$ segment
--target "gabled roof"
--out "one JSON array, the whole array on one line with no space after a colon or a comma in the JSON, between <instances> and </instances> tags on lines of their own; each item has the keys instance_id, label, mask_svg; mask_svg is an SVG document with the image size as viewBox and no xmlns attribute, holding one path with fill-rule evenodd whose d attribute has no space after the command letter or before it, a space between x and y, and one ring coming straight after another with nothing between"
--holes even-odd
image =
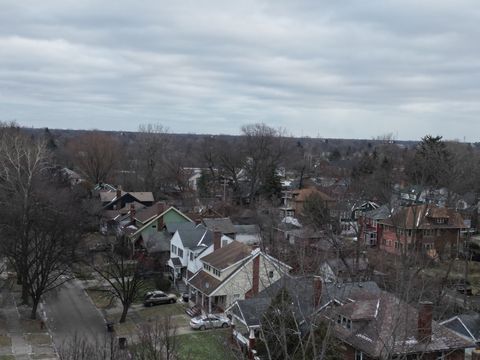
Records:
<instances>
[{"instance_id":1,"label":"gabled roof","mask_svg":"<svg viewBox=\"0 0 480 360\"><path fill-rule=\"evenodd\" d=\"M157 215L158 215L158 209L159 211L158 203L156 203L151 206L147 207L143 207L143 209L137 211L135 217L135 219L142 223L143 224L145 223Z\"/></svg>"},{"instance_id":2,"label":"gabled roof","mask_svg":"<svg viewBox=\"0 0 480 360\"><path fill-rule=\"evenodd\" d=\"M222 281L209 274L209 273L203 270L198 271L193 277L188 280L189 285L200 291L208 296L221 285Z\"/></svg>"},{"instance_id":3,"label":"gabled roof","mask_svg":"<svg viewBox=\"0 0 480 360\"><path fill-rule=\"evenodd\" d=\"M386 219L391 215L390 210L388 206L387 205L383 205L378 208L367 212L365 213L365 217L370 219L377 220L382 220Z\"/></svg>"},{"instance_id":4,"label":"gabled roof","mask_svg":"<svg viewBox=\"0 0 480 360\"><path fill-rule=\"evenodd\" d=\"M472 313L470 314L463 314L455 316L449 319L442 322L441 324L447 327L457 333L461 335L474 341L480 341L480 314L476 313Z\"/></svg>"},{"instance_id":5,"label":"gabled roof","mask_svg":"<svg viewBox=\"0 0 480 360\"><path fill-rule=\"evenodd\" d=\"M474 346L472 342L468 341L457 335L447 328L432 320L432 333L431 340L425 341L418 337L418 310L412 306L404 302L388 292L382 291L373 297L366 298L358 297L352 294L348 297L346 304L328 308L324 314L329 319L334 320L333 325L334 336L371 357L383 359L396 354L423 353L461 349ZM337 314L351 316L352 326L347 328L336 323Z\"/></svg>"},{"instance_id":6,"label":"gabled roof","mask_svg":"<svg viewBox=\"0 0 480 360\"><path fill-rule=\"evenodd\" d=\"M135 198L140 202L153 202L154 200L153 193L151 192L127 192L121 191L121 197L122 197L128 194ZM100 194L100 198L102 202L111 202L115 200L117 200L117 195L116 191L101 191Z\"/></svg>"},{"instance_id":7,"label":"gabled roof","mask_svg":"<svg viewBox=\"0 0 480 360\"><path fill-rule=\"evenodd\" d=\"M178 234L185 249L186 248L193 248L198 246L202 244L208 247L213 243L213 233L209 231L202 227L197 227L192 229L184 228L179 228L177 231Z\"/></svg>"},{"instance_id":8,"label":"gabled roof","mask_svg":"<svg viewBox=\"0 0 480 360\"><path fill-rule=\"evenodd\" d=\"M207 218L203 219L203 222L208 229L213 232L218 231L224 234L232 234L236 233L236 230L230 218L226 217L228 218Z\"/></svg>"},{"instance_id":9,"label":"gabled roof","mask_svg":"<svg viewBox=\"0 0 480 360\"><path fill-rule=\"evenodd\" d=\"M131 236L135 237L139 234L146 228L170 211L174 211L183 217L188 221L193 223L193 221L179 210L172 206L170 207L160 214L152 218L140 228Z\"/></svg>"},{"instance_id":10,"label":"gabled roof","mask_svg":"<svg viewBox=\"0 0 480 360\"><path fill-rule=\"evenodd\" d=\"M178 230L193 230L198 227L194 224L196 223L188 222L169 222L165 224L167 229L167 233L173 234ZM203 230L207 230L204 227Z\"/></svg>"},{"instance_id":11,"label":"gabled roof","mask_svg":"<svg viewBox=\"0 0 480 360\"><path fill-rule=\"evenodd\" d=\"M251 256L252 252L252 248L249 246L244 244L237 241L232 241L231 243L220 248L216 250L212 253L202 258L202 262L206 263L220 270L225 269Z\"/></svg>"},{"instance_id":12,"label":"gabled roof","mask_svg":"<svg viewBox=\"0 0 480 360\"><path fill-rule=\"evenodd\" d=\"M334 199L328 195L316 189L316 188L311 187L309 188L300 189L292 191L293 196L294 194L294 198L293 200L297 202L303 202L312 195L317 195L323 200L327 202L331 202L335 200Z\"/></svg>"},{"instance_id":13,"label":"gabled roof","mask_svg":"<svg viewBox=\"0 0 480 360\"><path fill-rule=\"evenodd\" d=\"M466 228L463 219L459 213L452 209L440 208L432 204L424 204L422 205L415 205L401 208L392 214L388 219L382 220L380 222L387 225L407 229L431 229L452 228L459 229ZM439 224L434 221L439 218L447 219L446 223L442 224Z\"/></svg>"}]
</instances>

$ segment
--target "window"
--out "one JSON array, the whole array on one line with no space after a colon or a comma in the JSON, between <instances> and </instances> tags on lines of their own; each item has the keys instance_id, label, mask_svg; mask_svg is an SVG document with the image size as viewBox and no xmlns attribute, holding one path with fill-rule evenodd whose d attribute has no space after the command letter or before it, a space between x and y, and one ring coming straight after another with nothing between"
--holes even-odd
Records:
<instances>
[{"instance_id":1,"label":"window","mask_svg":"<svg viewBox=\"0 0 480 360\"><path fill-rule=\"evenodd\" d=\"M268 274L268 276L269 278L273 278L274 274L274 272L273 271L269 271Z\"/></svg>"},{"instance_id":2,"label":"window","mask_svg":"<svg viewBox=\"0 0 480 360\"><path fill-rule=\"evenodd\" d=\"M218 277L220 277L221 273L218 269L214 268L212 268L213 270L213 274Z\"/></svg>"},{"instance_id":3,"label":"window","mask_svg":"<svg viewBox=\"0 0 480 360\"><path fill-rule=\"evenodd\" d=\"M407 236L411 237L412 235L412 230L410 229L408 230L407 231Z\"/></svg>"},{"instance_id":4,"label":"window","mask_svg":"<svg viewBox=\"0 0 480 360\"><path fill-rule=\"evenodd\" d=\"M395 248L395 249L399 249L400 247L400 245L398 241L395 241L395 246L394 244Z\"/></svg>"},{"instance_id":5,"label":"window","mask_svg":"<svg viewBox=\"0 0 480 360\"><path fill-rule=\"evenodd\" d=\"M366 358L363 353L363 352L356 350L355 353L355 360L365 360Z\"/></svg>"},{"instance_id":6,"label":"window","mask_svg":"<svg viewBox=\"0 0 480 360\"><path fill-rule=\"evenodd\" d=\"M204 270L208 271L212 270L211 269L210 265L206 264L203 265Z\"/></svg>"},{"instance_id":7,"label":"window","mask_svg":"<svg viewBox=\"0 0 480 360\"><path fill-rule=\"evenodd\" d=\"M179 248L178 249L178 256L181 258L183 258L183 250Z\"/></svg>"},{"instance_id":8,"label":"window","mask_svg":"<svg viewBox=\"0 0 480 360\"><path fill-rule=\"evenodd\" d=\"M445 360L446 358L446 353L444 352L439 352L437 353L436 354L436 360Z\"/></svg>"},{"instance_id":9,"label":"window","mask_svg":"<svg viewBox=\"0 0 480 360\"><path fill-rule=\"evenodd\" d=\"M434 236L435 234L435 229L427 229L423 230L423 235L428 237L429 236Z\"/></svg>"},{"instance_id":10,"label":"window","mask_svg":"<svg viewBox=\"0 0 480 360\"><path fill-rule=\"evenodd\" d=\"M177 247L175 245L171 245L171 251L173 254L177 254Z\"/></svg>"},{"instance_id":11,"label":"window","mask_svg":"<svg viewBox=\"0 0 480 360\"><path fill-rule=\"evenodd\" d=\"M190 252L190 261L193 261L194 259L194 253L192 252Z\"/></svg>"},{"instance_id":12,"label":"window","mask_svg":"<svg viewBox=\"0 0 480 360\"><path fill-rule=\"evenodd\" d=\"M444 224L446 223L446 219L444 218L436 218L436 223L439 224Z\"/></svg>"}]
</instances>

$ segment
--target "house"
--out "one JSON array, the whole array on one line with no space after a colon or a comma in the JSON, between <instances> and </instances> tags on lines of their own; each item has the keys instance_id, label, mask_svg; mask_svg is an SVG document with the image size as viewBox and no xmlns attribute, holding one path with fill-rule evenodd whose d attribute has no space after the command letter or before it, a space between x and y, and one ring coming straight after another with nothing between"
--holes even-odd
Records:
<instances>
[{"instance_id":1,"label":"house","mask_svg":"<svg viewBox=\"0 0 480 360\"><path fill-rule=\"evenodd\" d=\"M195 225L193 221L179 210L173 207L165 209L163 204L158 204L156 209L151 209L135 214L133 220L136 230L128 235L133 253L140 252L146 252L151 255L154 254L157 263L165 265L170 258L170 241L177 229L182 226L189 227L194 227ZM152 216L154 210L159 213Z\"/></svg>"},{"instance_id":2,"label":"house","mask_svg":"<svg viewBox=\"0 0 480 360\"><path fill-rule=\"evenodd\" d=\"M282 192L282 205L280 208L283 217L297 217L302 214L303 209L305 201L310 197L315 195L320 197L325 203L327 207L331 208L335 204L335 200L328 195L318 190L314 187L308 187L310 188L299 189L291 191L289 190Z\"/></svg>"},{"instance_id":3,"label":"house","mask_svg":"<svg viewBox=\"0 0 480 360\"><path fill-rule=\"evenodd\" d=\"M282 289L290 294L289 309L295 318L298 329L294 329L301 336L307 337L312 327L322 323L328 325L330 334L340 342L338 349L342 358L349 360L384 359L418 359L424 357L428 359L463 359L466 348L475 347L474 342L463 338L441 324L433 320L433 304L426 302L420 302L418 309L387 292L380 290L374 282L361 282L339 284L325 283L317 277L309 278L291 278L285 277L253 299L240 300L227 309L234 319L235 329L234 335L244 344L248 333L249 340L261 333L257 330L262 326L262 318L266 311L272 304L272 300ZM254 340L247 343L254 344Z\"/></svg>"},{"instance_id":4,"label":"house","mask_svg":"<svg viewBox=\"0 0 480 360\"><path fill-rule=\"evenodd\" d=\"M202 268L189 279L187 283L193 302L210 312L214 309L222 311L236 300L252 297L277 280L291 269L291 267L261 251L258 247L252 247L234 240L226 245L219 243L220 237L214 237L218 243L214 246L214 251L208 255L201 258Z\"/></svg>"},{"instance_id":5,"label":"house","mask_svg":"<svg viewBox=\"0 0 480 360\"><path fill-rule=\"evenodd\" d=\"M380 220L379 223L382 227L380 238L378 242L380 249L393 254L400 254L406 251L417 251L422 252L431 257L443 256L448 254L456 256L461 249L462 243L460 240L460 231L465 228L464 222L460 214L453 209L441 208L431 204L421 204L400 208L384 220Z\"/></svg>"},{"instance_id":6,"label":"house","mask_svg":"<svg viewBox=\"0 0 480 360\"><path fill-rule=\"evenodd\" d=\"M177 229L170 241L170 258L168 261L169 268L175 279L182 279L186 282L188 277L192 275L192 270L195 270L194 260L200 257L208 254L213 251L213 239L214 233L209 230L204 226L200 224L196 225L189 223L188 226L182 226ZM187 271L190 267L190 273Z\"/></svg>"},{"instance_id":7,"label":"house","mask_svg":"<svg viewBox=\"0 0 480 360\"><path fill-rule=\"evenodd\" d=\"M322 279L326 282L341 282L364 281L369 280L371 275L371 268L368 263L368 259L365 257L359 257L358 259L352 258L344 258L338 257L336 258L331 258L324 261L320 266L320 272Z\"/></svg>"},{"instance_id":8,"label":"house","mask_svg":"<svg viewBox=\"0 0 480 360\"><path fill-rule=\"evenodd\" d=\"M373 247L377 246L377 239L380 238L382 228L379 222L386 219L390 216L390 209L386 204L378 208L364 213L359 217L358 222L360 230L359 231L359 241L364 245L368 247Z\"/></svg>"},{"instance_id":9,"label":"house","mask_svg":"<svg viewBox=\"0 0 480 360\"><path fill-rule=\"evenodd\" d=\"M153 204L154 200L153 194L150 192L124 192L119 188L114 191L99 191L100 200L104 210L116 210L120 209L133 202L137 202L143 204L141 205L150 206Z\"/></svg>"},{"instance_id":10,"label":"house","mask_svg":"<svg viewBox=\"0 0 480 360\"><path fill-rule=\"evenodd\" d=\"M349 297L358 292L381 293L376 283L370 281L366 282L347 283L337 284L324 282L321 277L308 275L298 276L294 276L286 274L277 281L262 291L257 296L250 298L236 301L226 309L226 312L232 316L232 321L235 329L234 334L239 343L248 346L248 339L252 332L255 336L259 336L259 330L262 325L262 319L275 298L284 289L292 297L291 310L296 319L299 329L295 329L304 333L308 332L310 325L318 319L320 312L330 305L346 301Z\"/></svg>"},{"instance_id":11,"label":"house","mask_svg":"<svg viewBox=\"0 0 480 360\"><path fill-rule=\"evenodd\" d=\"M466 348L475 347L474 343L459 336L449 329L432 319L433 307L432 303L426 302L420 302L418 309L385 291L373 294L367 292L352 294L344 301L337 300L336 305L327 307L322 313L323 317L333 325L333 336L342 343L343 359L417 359L421 358L430 359L464 359Z\"/></svg>"},{"instance_id":12,"label":"house","mask_svg":"<svg viewBox=\"0 0 480 360\"><path fill-rule=\"evenodd\" d=\"M234 226L230 218L226 217L224 218L204 218L203 221L204 226L209 230L213 232L218 231L225 235L229 236L230 238L235 239L236 233L237 231Z\"/></svg>"}]
</instances>

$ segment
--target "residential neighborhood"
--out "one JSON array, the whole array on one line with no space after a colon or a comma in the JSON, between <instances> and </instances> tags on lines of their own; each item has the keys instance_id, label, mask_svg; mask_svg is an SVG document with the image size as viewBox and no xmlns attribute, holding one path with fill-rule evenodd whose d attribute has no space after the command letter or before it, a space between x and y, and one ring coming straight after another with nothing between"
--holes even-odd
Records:
<instances>
[{"instance_id":1,"label":"residential neighborhood","mask_svg":"<svg viewBox=\"0 0 480 360\"><path fill-rule=\"evenodd\" d=\"M480 57L480 4L475 0L397 1L248 0L244 1L134 1L0 0L0 360L480 360Z\"/></svg>"}]
</instances>

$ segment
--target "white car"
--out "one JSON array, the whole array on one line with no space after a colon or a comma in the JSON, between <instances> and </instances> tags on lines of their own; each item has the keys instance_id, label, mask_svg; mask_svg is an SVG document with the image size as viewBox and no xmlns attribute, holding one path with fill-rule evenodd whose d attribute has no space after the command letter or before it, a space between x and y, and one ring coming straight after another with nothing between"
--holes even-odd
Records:
<instances>
[{"instance_id":1,"label":"white car","mask_svg":"<svg viewBox=\"0 0 480 360\"><path fill-rule=\"evenodd\" d=\"M231 325L231 321L228 317L221 315L210 314L206 315L202 315L192 318L190 322L191 329L197 329L202 330L216 328L225 328Z\"/></svg>"}]
</instances>

